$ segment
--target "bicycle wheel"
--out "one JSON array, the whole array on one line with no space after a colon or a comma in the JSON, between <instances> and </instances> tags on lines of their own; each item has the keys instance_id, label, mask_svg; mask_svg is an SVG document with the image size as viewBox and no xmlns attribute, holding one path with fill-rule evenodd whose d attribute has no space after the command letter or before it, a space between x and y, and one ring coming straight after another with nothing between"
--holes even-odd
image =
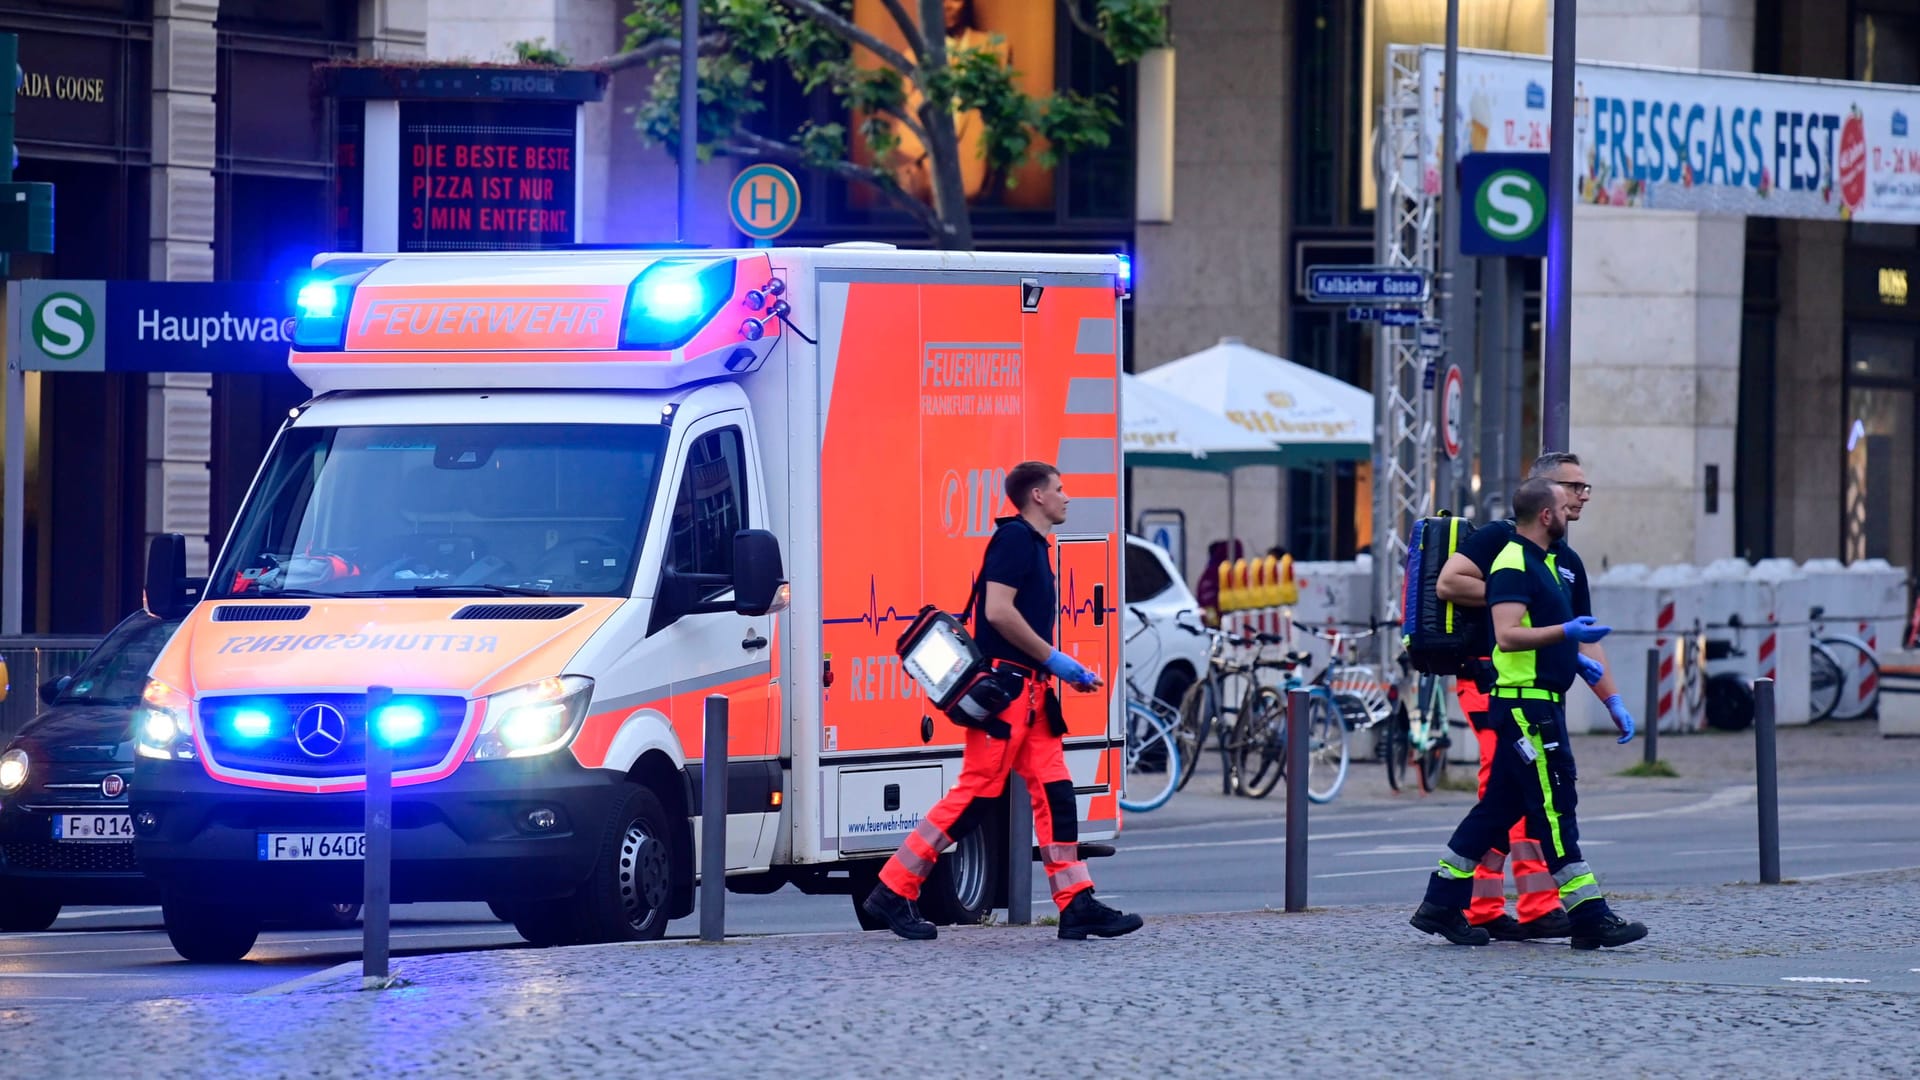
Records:
<instances>
[{"instance_id":1,"label":"bicycle wheel","mask_svg":"<svg viewBox=\"0 0 1920 1080\"><path fill-rule=\"evenodd\" d=\"M1421 681L1420 698L1422 705L1422 720L1417 737L1411 740L1423 792L1433 791L1445 773L1449 740L1447 725L1449 713L1447 707L1444 683L1435 676L1424 676Z\"/></svg>"},{"instance_id":2,"label":"bicycle wheel","mask_svg":"<svg viewBox=\"0 0 1920 1080\"><path fill-rule=\"evenodd\" d=\"M1850 635L1832 635L1820 638L1819 642L1831 652L1843 675L1843 684L1831 716L1835 720L1854 720L1876 715L1880 672L1878 661L1864 640Z\"/></svg>"},{"instance_id":3,"label":"bicycle wheel","mask_svg":"<svg viewBox=\"0 0 1920 1080\"><path fill-rule=\"evenodd\" d=\"M1119 804L1123 810L1138 812L1150 811L1164 805L1177 789L1180 761L1177 740L1173 730L1155 711L1138 702L1129 700L1127 707L1127 726L1123 754Z\"/></svg>"},{"instance_id":4,"label":"bicycle wheel","mask_svg":"<svg viewBox=\"0 0 1920 1080\"><path fill-rule=\"evenodd\" d=\"M1410 719L1403 701L1396 705L1384 724L1384 729L1380 737L1380 751L1385 762L1389 786L1392 791L1398 792L1405 776L1409 757Z\"/></svg>"},{"instance_id":5,"label":"bicycle wheel","mask_svg":"<svg viewBox=\"0 0 1920 1080\"><path fill-rule=\"evenodd\" d=\"M1190 686L1182 698L1179 708L1179 724L1174 735L1180 766L1175 790L1183 789L1191 778L1207 739L1213 729L1217 713L1217 692L1211 679L1203 679Z\"/></svg>"},{"instance_id":6,"label":"bicycle wheel","mask_svg":"<svg viewBox=\"0 0 1920 1080\"><path fill-rule=\"evenodd\" d=\"M1679 668L1681 683L1680 699L1685 708L1688 728L1696 730L1702 722L1708 676L1706 669L1704 644L1696 642L1683 644L1680 655Z\"/></svg>"},{"instance_id":7,"label":"bicycle wheel","mask_svg":"<svg viewBox=\"0 0 1920 1080\"><path fill-rule=\"evenodd\" d=\"M1237 759L1242 793L1252 798L1263 798L1272 791L1284 772L1285 730L1285 703L1278 690L1263 685L1255 691L1242 714L1242 737L1239 742Z\"/></svg>"},{"instance_id":8,"label":"bicycle wheel","mask_svg":"<svg viewBox=\"0 0 1920 1080\"><path fill-rule=\"evenodd\" d=\"M1311 802L1324 804L1336 797L1344 784L1350 764L1349 731L1331 694L1323 690L1314 694L1308 701L1307 726L1309 732L1307 794Z\"/></svg>"},{"instance_id":9,"label":"bicycle wheel","mask_svg":"<svg viewBox=\"0 0 1920 1080\"><path fill-rule=\"evenodd\" d=\"M1809 676L1810 694L1810 722L1817 722L1831 717L1838 704L1846 681L1844 671L1834 653L1818 640L1811 643Z\"/></svg>"}]
</instances>

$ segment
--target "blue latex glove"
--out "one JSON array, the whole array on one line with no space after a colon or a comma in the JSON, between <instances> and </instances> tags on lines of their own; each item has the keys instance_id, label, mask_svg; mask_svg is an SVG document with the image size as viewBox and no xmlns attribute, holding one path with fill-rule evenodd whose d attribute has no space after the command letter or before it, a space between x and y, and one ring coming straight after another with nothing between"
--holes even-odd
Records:
<instances>
[{"instance_id":1,"label":"blue latex glove","mask_svg":"<svg viewBox=\"0 0 1920 1080\"><path fill-rule=\"evenodd\" d=\"M1058 650L1054 650L1044 665L1049 672L1079 689L1090 689L1098 684L1098 677L1073 658Z\"/></svg>"},{"instance_id":2,"label":"blue latex glove","mask_svg":"<svg viewBox=\"0 0 1920 1080\"><path fill-rule=\"evenodd\" d=\"M1600 662L1584 654L1579 654L1576 659L1580 675L1590 686L1596 684L1605 675L1605 668Z\"/></svg>"},{"instance_id":3,"label":"blue latex glove","mask_svg":"<svg viewBox=\"0 0 1920 1080\"><path fill-rule=\"evenodd\" d=\"M1622 733L1616 743L1624 744L1632 740L1636 731L1635 721L1619 694L1612 694L1605 700L1605 704L1616 726Z\"/></svg>"},{"instance_id":4,"label":"blue latex glove","mask_svg":"<svg viewBox=\"0 0 1920 1080\"><path fill-rule=\"evenodd\" d=\"M1611 632L1611 627L1600 624L1592 616L1581 616L1561 625L1567 639L1583 644L1598 642Z\"/></svg>"}]
</instances>

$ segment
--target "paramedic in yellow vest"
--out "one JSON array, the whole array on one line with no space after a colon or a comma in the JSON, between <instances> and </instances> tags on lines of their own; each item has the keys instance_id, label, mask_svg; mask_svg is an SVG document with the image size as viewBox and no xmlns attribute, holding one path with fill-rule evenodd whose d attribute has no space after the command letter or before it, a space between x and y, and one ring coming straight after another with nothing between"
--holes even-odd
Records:
<instances>
[{"instance_id":1,"label":"paramedic in yellow vest","mask_svg":"<svg viewBox=\"0 0 1920 1080\"><path fill-rule=\"evenodd\" d=\"M1474 898L1468 912L1469 923L1486 928L1494 940L1518 941L1567 937L1571 928L1546 865L1539 840L1526 835L1524 821L1516 821L1510 834L1510 849L1490 851L1475 875ZM1509 520L1488 523L1476 529L1443 569L1435 589L1440 600L1464 606L1483 607L1491 564L1513 536L1513 523ZM1566 515L1570 524L1579 520L1592 491L1577 455L1556 451L1535 460L1528 476L1549 479L1567 493ZM1606 667L1606 655L1600 642L1581 645L1580 673L1612 715L1624 743L1633 737L1635 723ZM1479 794L1484 795L1494 755L1495 735L1488 722L1489 700L1484 690L1462 679L1456 684L1460 703L1478 739L1480 751ZM1577 552L1563 538L1549 551L1555 570L1568 588L1575 616L1593 615L1588 574ZM1505 913L1504 872L1510 864L1516 888L1518 919ZM1490 657L1493 642L1486 642Z\"/></svg>"},{"instance_id":2,"label":"paramedic in yellow vest","mask_svg":"<svg viewBox=\"0 0 1920 1080\"><path fill-rule=\"evenodd\" d=\"M1566 536L1569 491L1548 479L1538 477L1524 482L1514 495L1515 533L1493 562L1485 590L1495 638L1492 656L1495 674L1487 719L1497 739L1484 795L1456 829L1410 924L1459 945L1484 945L1492 941L1487 929L1470 925L1466 915L1476 869L1487 852L1505 845L1514 820L1524 817L1527 836L1540 838L1547 866L1571 921L1571 946L1579 951L1624 945L1645 937L1645 926L1618 918L1610 909L1579 847L1575 782L1564 712L1564 696L1580 673L1580 644L1599 642L1611 630L1588 616L1575 616L1567 587L1552 563L1551 549Z\"/></svg>"}]
</instances>

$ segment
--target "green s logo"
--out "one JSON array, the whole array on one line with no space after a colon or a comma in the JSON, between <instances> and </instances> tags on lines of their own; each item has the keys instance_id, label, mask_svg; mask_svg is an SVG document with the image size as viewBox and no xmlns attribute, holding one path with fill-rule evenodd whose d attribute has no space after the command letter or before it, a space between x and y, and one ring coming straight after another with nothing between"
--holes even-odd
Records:
<instances>
[{"instance_id":1,"label":"green s logo","mask_svg":"<svg viewBox=\"0 0 1920 1080\"><path fill-rule=\"evenodd\" d=\"M45 298L33 312L31 327L33 341L42 352L53 359L68 359L84 353L93 341L96 330L96 316L84 299L71 293L55 293Z\"/></svg>"}]
</instances>

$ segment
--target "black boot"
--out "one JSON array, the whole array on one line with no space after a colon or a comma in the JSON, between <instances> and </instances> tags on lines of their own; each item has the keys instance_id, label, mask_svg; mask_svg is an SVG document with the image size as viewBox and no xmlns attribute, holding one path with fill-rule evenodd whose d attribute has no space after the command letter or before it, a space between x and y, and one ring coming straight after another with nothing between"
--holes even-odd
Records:
<instances>
[{"instance_id":1,"label":"black boot","mask_svg":"<svg viewBox=\"0 0 1920 1080\"><path fill-rule=\"evenodd\" d=\"M1521 933L1519 940L1530 940L1568 937L1572 932L1572 922L1564 910L1555 910L1538 918L1519 923L1518 927Z\"/></svg>"},{"instance_id":2,"label":"black boot","mask_svg":"<svg viewBox=\"0 0 1920 1080\"><path fill-rule=\"evenodd\" d=\"M1426 933L1442 935L1450 942L1457 945L1482 946L1490 944L1491 938L1487 930L1469 924L1463 910L1444 908L1429 902L1423 902L1409 921L1412 926Z\"/></svg>"},{"instance_id":3,"label":"black boot","mask_svg":"<svg viewBox=\"0 0 1920 1080\"><path fill-rule=\"evenodd\" d=\"M1486 930L1492 941L1520 941L1525 940L1522 924L1512 917L1504 913L1485 923L1475 924L1480 928Z\"/></svg>"},{"instance_id":4,"label":"black boot","mask_svg":"<svg viewBox=\"0 0 1920 1080\"><path fill-rule=\"evenodd\" d=\"M931 940L937 937L937 927L922 917L915 902L897 894L884 883L879 883L862 904L865 910L870 914L885 921L893 933L907 940Z\"/></svg>"},{"instance_id":5,"label":"black boot","mask_svg":"<svg viewBox=\"0 0 1920 1080\"><path fill-rule=\"evenodd\" d=\"M1608 911L1599 918L1576 921L1571 933L1571 947L1576 950L1593 950L1604 947L1609 948L1622 946L1640 940L1646 936L1647 930L1643 923L1629 922Z\"/></svg>"},{"instance_id":6,"label":"black boot","mask_svg":"<svg viewBox=\"0 0 1920 1080\"><path fill-rule=\"evenodd\" d=\"M1143 919L1137 914L1125 914L1100 902L1095 898L1091 889L1086 889L1075 896L1059 916L1058 938L1064 940L1084 940L1090 935L1101 937L1118 937L1135 931L1143 927Z\"/></svg>"}]
</instances>

